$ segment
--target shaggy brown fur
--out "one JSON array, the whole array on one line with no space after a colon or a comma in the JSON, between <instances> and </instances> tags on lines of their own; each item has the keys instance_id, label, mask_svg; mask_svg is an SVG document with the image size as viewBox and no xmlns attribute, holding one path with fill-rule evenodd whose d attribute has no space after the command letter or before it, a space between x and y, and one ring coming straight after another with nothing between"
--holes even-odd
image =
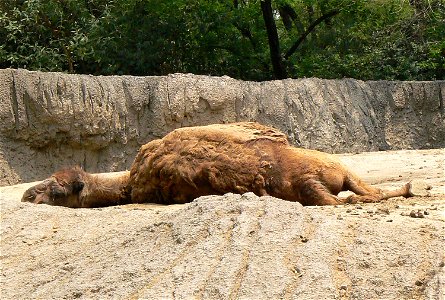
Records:
<instances>
[{"instance_id":1,"label":"shaggy brown fur","mask_svg":"<svg viewBox=\"0 0 445 300\"><path fill-rule=\"evenodd\" d=\"M364 183L333 156L319 151L296 148L289 145L284 134L273 128L250 122L223 125L219 124L178 129L168 134L164 138L152 141L141 147L130 171L113 178L107 178L102 175L92 175L84 172L78 168L62 170L40 184L28 190L21 201L27 201L74 207L92 207L130 203L154 202L168 204L189 202L200 196L215 194L252 192L260 196L269 195L291 201L296 201L306 205L330 205L343 203L376 202L392 197L398 196L411 197L410 183L395 191L385 192ZM337 198L337 193L348 189L356 194L345 198Z\"/></svg>"}]
</instances>

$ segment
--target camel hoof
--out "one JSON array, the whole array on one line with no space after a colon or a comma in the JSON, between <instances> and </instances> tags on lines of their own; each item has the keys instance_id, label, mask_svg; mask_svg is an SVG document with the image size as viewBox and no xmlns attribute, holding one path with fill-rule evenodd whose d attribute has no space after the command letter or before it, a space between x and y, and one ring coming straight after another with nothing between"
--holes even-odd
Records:
<instances>
[{"instance_id":1,"label":"camel hoof","mask_svg":"<svg viewBox=\"0 0 445 300\"><path fill-rule=\"evenodd\" d=\"M408 183L409 192L409 196L415 196L426 197L431 196L430 191L432 188L432 186L421 180L412 180L412 181Z\"/></svg>"}]
</instances>

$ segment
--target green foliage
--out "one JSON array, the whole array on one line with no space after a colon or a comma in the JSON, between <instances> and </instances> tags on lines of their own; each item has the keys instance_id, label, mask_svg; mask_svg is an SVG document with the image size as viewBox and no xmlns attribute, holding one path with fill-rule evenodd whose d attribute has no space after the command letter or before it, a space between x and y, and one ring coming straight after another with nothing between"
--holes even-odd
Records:
<instances>
[{"instance_id":1,"label":"green foliage","mask_svg":"<svg viewBox=\"0 0 445 300\"><path fill-rule=\"evenodd\" d=\"M302 46L292 61L294 65L293 76L299 77L306 76L314 76L326 78L350 77L364 79L430 80L445 78L444 70L445 50L444 46L445 34L445 4L440 1L423 1L425 7L413 8L408 1L399 1L382 0L378 1L352 1L341 9L341 14L336 17L328 24L323 24Z\"/></svg>"},{"instance_id":2,"label":"green foliage","mask_svg":"<svg viewBox=\"0 0 445 300\"><path fill-rule=\"evenodd\" d=\"M177 72L188 72L197 74L226 75L247 80L268 80L274 78L269 55L268 39L259 0L218 0L212 1L190 0L3 0L0 4L0 67L25 68L35 70L62 71L81 73L105 74L160 75ZM432 80L445 78L445 4L443 0L377 0L373 1L357 0L274 0L272 6L284 65L290 77L310 77L335 78L350 77L363 79ZM286 60L285 54L301 37L301 42ZM317 20L332 12L336 13L317 24Z\"/></svg>"},{"instance_id":3,"label":"green foliage","mask_svg":"<svg viewBox=\"0 0 445 300\"><path fill-rule=\"evenodd\" d=\"M88 63L93 56L94 45L89 41L89 32L96 22L96 14L100 15L99 11L103 11L105 1L88 1L66 0L30 0L26 1L14 0L3 0L0 12L0 37L2 41L0 51L0 67L21 67L31 69L58 71L75 71L83 63Z\"/></svg>"},{"instance_id":4,"label":"green foliage","mask_svg":"<svg viewBox=\"0 0 445 300\"><path fill-rule=\"evenodd\" d=\"M260 12L250 7L243 10L235 9L231 1L174 1L146 0L124 0L114 2L114 6L108 17L104 19L97 31L93 33L97 41L101 35L108 37L95 50L98 62L100 60L102 73L111 74L159 75L175 72L187 72L199 74L228 75L239 78L249 78L262 79L263 69L257 70L260 67L268 62L260 60L267 57L255 35L252 41L242 35L237 27L247 28L261 32L261 27L254 25L251 29L247 26L251 23L250 16L254 16L258 19ZM252 51L252 45L256 43L259 51Z\"/></svg>"}]
</instances>

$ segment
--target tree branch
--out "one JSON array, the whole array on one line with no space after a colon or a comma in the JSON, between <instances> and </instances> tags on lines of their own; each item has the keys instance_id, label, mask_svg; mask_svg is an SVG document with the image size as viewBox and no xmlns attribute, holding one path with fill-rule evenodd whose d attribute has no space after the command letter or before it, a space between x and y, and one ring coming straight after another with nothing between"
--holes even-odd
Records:
<instances>
[{"instance_id":1,"label":"tree branch","mask_svg":"<svg viewBox=\"0 0 445 300\"><path fill-rule=\"evenodd\" d=\"M294 9L288 4L284 4L279 7L279 12L286 30L289 31L292 29L292 21L294 22L299 32L303 32L303 26L298 17Z\"/></svg>"},{"instance_id":2,"label":"tree branch","mask_svg":"<svg viewBox=\"0 0 445 300\"><path fill-rule=\"evenodd\" d=\"M295 53L295 52L301 44L306 38L315 28L318 25L322 22L327 20L338 14L339 14L340 10L334 10L332 11L327 13L323 15L314 21L306 30L287 52L284 57L286 60Z\"/></svg>"},{"instance_id":3,"label":"tree branch","mask_svg":"<svg viewBox=\"0 0 445 300\"><path fill-rule=\"evenodd\" d=\"M249 40L254 50L258 49L257 48L257 44L253 37L253 36L249 28L247 27L243 27L235 22L233 24L235 28L236 28L240 31L241 35Z\"/></svg>"}]
</instances>

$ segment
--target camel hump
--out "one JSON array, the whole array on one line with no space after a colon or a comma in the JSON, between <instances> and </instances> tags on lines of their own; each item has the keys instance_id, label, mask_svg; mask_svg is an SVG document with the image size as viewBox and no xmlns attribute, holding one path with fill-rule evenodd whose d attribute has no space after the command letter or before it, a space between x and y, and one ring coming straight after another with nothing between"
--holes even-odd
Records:
<instances>
[{"instance_id":1,"label":"camel hump","mask_svg":"<svg viewBox=\"0 0 445 300\"><path fill-rule=\"evenodd\" d=\"M238 123L222 124L214 124L196 127L186 127L177 129L167 135L165 138L167 140L171 138L172 141L193 139L209 141L210 142L233 142L239 144L249 143L261 140L267 140L285 145L289 145L287 137L284 133L277 129L254 122L236 122Z\"/></svg>"},{"instance_id":2,"label":"camel hump","mask_svg":"<svg viewBox=\"0 0 445 300\"><path fill-rule=\"evenodd\" d=\"M141 147L131 169L130 181L132 202L142 202L149 198L155 198L161 203L191 201L195 196L233 191L242 191L243 187L237 187L237 182L247 183L253 182L257 173L261 171L261 148L268 149L275 146L284 147L289 145L285 134L276 129L253 122L241 122L229 124L216 124L204 126L179 128L159 140L152 141Z\"/></svg>"}]
</instances>

